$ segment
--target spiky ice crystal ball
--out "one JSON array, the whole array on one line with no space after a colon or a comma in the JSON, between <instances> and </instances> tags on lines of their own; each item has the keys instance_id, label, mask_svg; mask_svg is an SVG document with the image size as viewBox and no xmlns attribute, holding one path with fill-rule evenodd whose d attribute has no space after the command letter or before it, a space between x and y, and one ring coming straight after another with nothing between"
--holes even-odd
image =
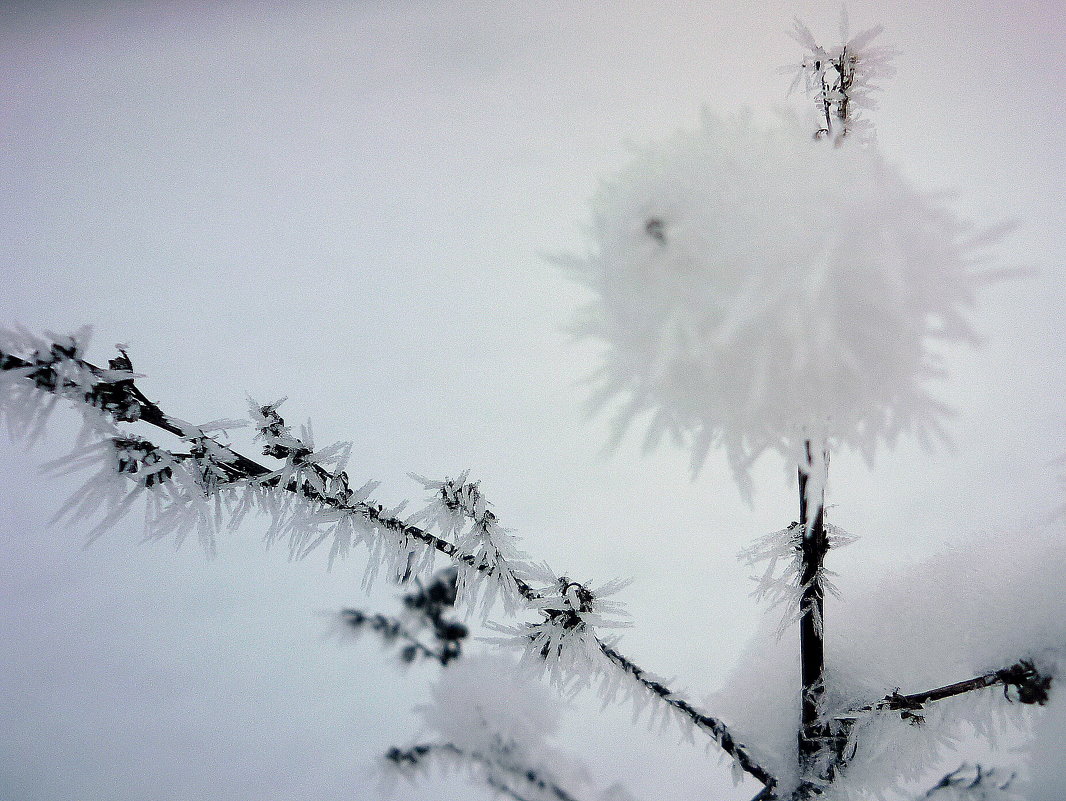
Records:
<instances>
[{"instance_id":1,"label":"spiky ice crystal ball","mask_svg":"<svg viewBox=\"0 0 1066 801\"><path fill-rule=\"evenodd\" d=\"M615 407L618 435L637 418L648 420L647 445L654 446L665 432L690 445L697 471L711 447L723 447L743 487L752 461L769 449L801 462L806 442L858 449L871 459L879 444L890 444L904 429L937 436L948 410L929 393L928 380L939 375L937 343L975 339L966 314L983 279L978 260L980 238L934 195L920 193L868 143L845 141L839 148L815 139L793 119L785 118L775 127L760 128L746 118L726 121L706 116L700 130L682 133L645 150L595 197L589 253L567 261L577 278L592 289L596 299L580 313L575 330L604 344L593 405Z\"/></svg>"}]
</instances>

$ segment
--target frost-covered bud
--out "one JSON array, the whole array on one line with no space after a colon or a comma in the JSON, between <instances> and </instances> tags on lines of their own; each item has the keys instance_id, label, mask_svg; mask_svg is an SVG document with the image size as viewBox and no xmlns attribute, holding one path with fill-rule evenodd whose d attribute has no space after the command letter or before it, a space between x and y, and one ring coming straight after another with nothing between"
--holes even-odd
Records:
<instances>
[{"instance_id":1,"label":"frost-covered bud","mask_svg":"<svg viewBox=\"0 0 1066 801\"><path fill-rule=\"evenodd\" d=\"M257 438L264 441L263 454L281 459L288 458L298 463L313 452L313 445L306 444L303 438L294 435L277 410L287 398L283 398L270 404L260 405L249 399L249 407L253 423L258 430Z\"/></svg>"},{"instance_id":2,"label":"frost-covered bud","mask_svg":"<svg viewBox=\"0 0 1066 801\"><path fill-rule=\"evenodd\" d=\"M803 81L807 94L816 100L819 118L815 136L821 138L828 136L836 129L838 143L845 135L869 134L873 128L861 115L862 110L876 107L871 94L879 88L875 81L895 73L891 63L896 51L885 46L870 46L882 30L880 25L849 38L847 13L843 11L840 22L840 44L828 50L819 45L808 28L797 19L790 35L806 50L792 87Z\"/></svg>"},{"instance_id":3,"label":"frost-covered bud","mask_svg":"<svg viewBox=\"0 0 1066 801\"><path fill-rule=\"evenodd\" d=\"M120 355L108 360L108 371L101 371L101 379L93 388L89 403L109 413L117 420L127 422L134 422L141 418L142 406L134 393L134 375L131 361L125 349L119 347Z\"/></svg>"},{"instance_id":4,"label":"frost-covered bud","mask_svg":"<svg viewBox=\"0 0 1066 801\"><path fill-rule=\"evenodd\" d=\"M966 315L979 285L990 280L977 269L978 247L987 233L975 236L938 198L919 192L873 147L851 140L836 148L817 141L793 118L763 129L746 119L726 121L707 115L701 128L648 148L596 195L589 253L568 263L575 276L595 294L576 322L575 332L604 345L594 405L616 407L619 434L639 416L648 419L647 446L655 446L665 432L692 445L693 470L698 470L711 446L723 446L742 485L754 458L771 449L802 465L805 440L858 449L868 458L904 430L939 436L948 410L931 395L928 380L940 376L937 344L976 340Z\"/></svg>"},{"instance_id":5,"label":"frost-covered bud","mask_svg":"<svg viewBox=\"0 0 1066 801\"><path fill-rule=\"evenodd\" d=\"M558 579L553 592L533 605L539 607L551 625L564 629L573 630L587 627L615 627L626 624L617 620L617 616L625 614L620 602L604 600L602 596L612 594L626 586L630 582L615 580L598 589L573 581L564 575Z\"/></svg>"},{"instance_id":6,"label":"frost-covered bud","mask_svg":"<svg viewBox=\"0 0 1066 801\"><path fill-rule=\"evenodd\" d=\"M460 562L457 586L460 603L470 611L478 607L486 615L497 600L501 600L506 611L513 612L523 599L522 586L532 578L525 554L518 548L516 539L508 530L501 527L478 483L468 481L469 471L465 471L456 479L446 478L442 481L431 480L416 474L409 474L430 492L429 504L406 521L410 525L437 527L443 537L453 542L459 551L467 558Z\"/></svg>"},{"instance_id":7,"label":"frost-covered bud","mask_svg":"<svg viewBox=\"0 0 1066 801\"><path fill-rule=\"evenodd\" d=\"M90 335L89 329L84 328L73 335L65 336L48 335L49 339L43 340L21 332L16 340L25 346L32 346L33 351L28 360L33 367L27 377L31 378L37 388L77 401L91 399L97 380L96 375L82 360ZM4 332L7 340L12 332Z\"/></svg>"},{"instance_id":8,"label":"frost-covered bud","mask_svg":"<svg viewBox=\"0 0 1066 801\"><path fill-rule=\"evenodd\" d=\"M409 475L431 493L429 504L408 521L412 524L424 524L428 526L437 526L446 537L458 537L468 522L482 527L495 525L496 517L488 508L488 502L480 489L479 482L468 482L468 470L462 472L457 479L446 478L442 481L431 480L413 473Z\"/></svg>"},{"instance_id":9,"label":"frost-covered bud","mask_svg":"<svg viewBox=\"0 0 1066 801\"><path fill-rule=\"evenodd\" d=\"M283 460L285 464L280 469L258 477L260 482L278 482L282 487L295 486L306 497L314 499L329 499L348 504L353 498L344 470L351 448L351 443L339 442L320 450L315 450L313 431L309 422L301 427L299 437L294 434L277 410L286 398L262 406L249 398L250 416L257 430L256 438L264 442L262 454Z\"/></svg>"},{"instance_id":10,"label":"frost-covered bud","mask_svg":"<svg viewBox=\"0 0 1066 801\"><path fill-rule=\"evenodd\" d=\"M148 488L163 483L172 477L176 461L171 453L156 446L143 438L132 436L116 437L111 440L114 450L115 463L117 472L127 475Z\"/></svg>"},{"instance_id":11,"label":"frost-covered bud","mask_svg":"<svg viewBox=\"0 0 1066 801\"><path fill-rule=\"evenodd\" d=\"M7 373L6 379L29 379L35 388L58 398L65 398L78 406L82 404L103 411L114 421L133 422L140 419L143 409L134 387L135 374L124 346L118 346L121 355L109 360L109 369L100 369L84 361L84 353L90 337L90 329L84 328L70 336L48 335L49 339L42 339L20 329L11 331L0 328L0 372ZM52 402L48 402L39 423L43 424ZM96 429L100 426L90 424L90 428Z\"/></svg>"},{"instance_id":12,"label":"frost-covered bud","mask_svg":"<svg viewBox=\"0 0 1066 801\"><path fill-rule=\"evenodd\" d=\"M500 643L523 650L523 661L546 670L555 683L571 689L588 684L605 666L598 628L623 628L629 625L628 616L620 603L602 598L623 588L630 582L614 580L597 589L562 576L530 606L539 610L544 619L537 624L525 623L514 627L490 626L507 636Z\"/></svg>"}]
</instances>

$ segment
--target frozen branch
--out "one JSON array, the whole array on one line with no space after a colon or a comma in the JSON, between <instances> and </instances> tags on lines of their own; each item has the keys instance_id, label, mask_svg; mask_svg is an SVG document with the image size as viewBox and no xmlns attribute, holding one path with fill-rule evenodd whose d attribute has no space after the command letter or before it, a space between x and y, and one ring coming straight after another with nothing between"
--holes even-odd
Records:
<instances>
[{"instance_id":1,"label":"frozen branch","mask_svg":"<svg viewBox=\"0 0 1066 801\"><path fill-rule=\"evenodd\" d=\"M746 747L737 742L724 722L702 712L653 676L620 653L596 634L594 627L616 625L609 617L616 609L599 597L619 588L618 583L593 590L565 577L559 577L553 594L538 602L545 620L538 624L524 624L514 628L495 627L508 636L502 643L522 648L526 662L541 662L557 684L565 689L589 685L595 676L601 680L601 691L608 699L621 689L623 680L631 683L626 690L639 713L642 697L650 698L677 715L677 722L687 724L711 736L720 748L733 759L735 781L745 772L768 786L776 786L777 778L760 764ZM583 680L571 680L572 676L585 676ZM608 664L602 665L603 656Z\"/></svg>"},{"instance_id":2,"label":"frozen branch","mask_svg":"<svg viewBox=\"0 0 1066 801\"><path fill-rule=\"evenodd\" d=\"M399 639L405 643L401 650L401 657L405 663L410 663L419 657L428 658L445 666L460 654L457 644L452 648L442 647L439 651L426 645L413 634L406 629L400 621L381 614L369 613L354 609L344 609L341 613L344 622L356 630L367 628L380 635L387 644Z\"/></svg>"},{"instance_id":3,"label":"frozen branch","mask_svg":"<svg viewBox=\"0 0 1066 801\"><path fill-rule=\"evenodd\" d=\"M899 711L902 717L920 722L921 717L918 713L926 704L993 686L1003 686L1005 696L1009 701L1027 704L1045 705L1049 699L1052 676L1041 673L1031 660L1021 660L1013 665L966 680L919 693L903 695L896 691L876 703L861 707L836 718L841 720L854 719L866 713L885 711Z\"/></svg>"},{"instance_id":4,"label":"frozen branch","mask_svg":"<svg viewBox=\"0 0 1066 801\"><path fill-rule=\"evenodd\" d=\"M709 735L734 760L735 770L747 773L771 788L777 781L730 732L722 721L704 714L595 635L594 626L605 623L596 610L614 611L611 602L603 603L585 586L542 570L548 589L538 590L508 568L506 546L492 539L498 532L496 517L487 511L482 497L464 482L438 482L433 485L447 511L471 518L475 525L464 541L478 549L474 554L368 501L365 491L352 491L343 470L330 471L319 462L309 439L293 436L277 412L277 403L253 408L266 455L285 460L284 468L275 471L239 453L202 431L164 413L136 387L130 362L124 351L105 370L83 359L78 343L72 337L69 342L51 343L33 340L33 353L27 358L0 350L0 377L31 382L37 389L92 407L122 422L144 422L190 441L190 453L172 453L143 441L123 440L126 456L136 450L137 459L124 468L120 457L116 470L140 474L139 490L148 486L147 478L172 465L195 460L199 476L205 468L212 471L212 484L199 486L205 493L226 484L248 481L257 489L277 490L314 502L335 513L360 516L376 531L388 531L404 541L415 541L447 557L470 573L502 577L501 584L546 617L544 623L530 627L546 646L538 649L542 659L560 655L577 638L588 654L599 654L651 696ZM349 620L399 638L404 634L386 618L350 610ZM326 535L307 541L294 534L294 554L305 555ZM92 511L100 502L88 497L87 506L69 505L74 512ZM121 513L128 509L133 494L115 502ZM113 522L119 515L113 508L96 531ZM275 521L267 538L274 538L286 525ZM233 515L236 523L248 509L247 502ZM171 525L184 531L190 518ZM162 473L152 484L166 484ZM179 502L187 496L178 494L172 501ZM417 654L424 650L411 643Z\"/></svg>"},{"instance_id":5,"label":"frozen branch","mask_svg":"<svg viewBox=\"0 0 1066 801\"><path fill-rule=\"evenodd\" d=\"M132 376L118 381L113 378L115 359L110 370L106 370L79 358L76 348L53 343L48 356L36 355L32 361L0 351L0 372L15 371L34 383L37 388L83 402L110 414L122 422L142 422L186 438L189 428L165 413L136 387ZM382 507L365 501L350 502L351 492L347 488L347 474L333 475L319 464L306 463L307 470L318 482L284 480L274 471L208 436L197 438L212 443L225 457L217 461L229 483L251 478L266 487L275 487L321 503L339 511L357 513L373 524L408 539L420 542L457 562L491 573L492 567L480 567L473 555L461 552L457 546L425 530L386 513ZM64 379L61 364L70 360L94 379L88 385ZM514 585L525 600L537 599L540 595L520 578L514 577ZM304 454L297 450L287 453L276 443L269 443L266 455L277 456L295 455L297 463ZM335 493L321 492L315 484L327 485L339 483L343 486ZM178 458L188 458L190 454L172 454ZM130 363L123 353L127 370Z\"/></svg>"},{"instance_id":6,"label":"frozen branch","mask_svg":"<svg viewBox=\"0 0 1066 801\"><path fill-rule=\"evenodd\" d=\"M601 642L600 647L604 655L616 666L640 684L655 697L688 718L696 727L713 737L718 744L735 762L744 771L771 789L777 784L776 778L756 760L745 746L736 741L726 725L721 721L698 710L688 702L678 696L663 684L650 676L641 668L608 645Z\"/></svg>"}]
</instances>

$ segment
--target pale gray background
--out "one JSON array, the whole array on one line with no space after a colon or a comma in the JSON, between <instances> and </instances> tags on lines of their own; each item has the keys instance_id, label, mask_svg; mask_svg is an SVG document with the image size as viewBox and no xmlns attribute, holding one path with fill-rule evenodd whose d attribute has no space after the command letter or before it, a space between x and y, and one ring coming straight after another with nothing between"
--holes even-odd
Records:
<instances>
[{"instance_id":1,"label":"pale gray background","mask_svg":"<svg viewBox=\"0 0 1066 801\"><path fill-rule=\"evenodd\" d=\"M416 493L406 471L435 476L472 468L505 524L519 531L529 552L579 579L637 578L623 596L636 621L623 643L628 654L701 697L719 686L760 618L735 553L751 538L793 520L792 488L778 463L760 462L754 508L743 505L719 457L692 483L681 451L641 459L634 443L603 459L604 425L585 422L577 380L590 368L590 350L570 344L560 329L583 295L556 272L545 256L580 248L588 198L640 143L697 123L701 104L724 114L750 104L761 117L782 103L789 79L775 69L800 57L785 31L797 14L827 43L836 36L834 2L367 2L346 3L20 3L0 5L2 177L0 322L65 332L92 323L98 362L115 342L127 343L146 392L173 413L195 422L243 413L245 392L266 401L287 394L290 419L314 419L318 441L353 440L352 477L381 479L387 503ZM430 667L401 672L369 639L353 647L330 641L325 612L347 604L386 607L388 587L367 598L359 588L362 554L326 573L323 554L292 565L282 549L264 555L253 524L223 542L213 563L191 546L141 545L134 521L82 552L85 529L45 525L75 480L41 477L37 465L69 449L73 422L60 413L50 435L32 452L0 439L0 799L15 801L378 799L372 760L391 744L408 742ZM1063 238L1064 19L1059 3L851 2L853 30L879 23L902 53L874 117L884 150L926 188L957 190L959 208L986 222L1015 217L1023 224L1003 250L1005 263L1037 266L1039 277L989 290L976 314L989 346L953 357L954 373L943 394L957 406L956 451L925 454L911 441L882 456L873 472L848 455L835 458L830 500L835 521L866 539L834 557L844 590L862 588L892 566L1047 511L1063 501L1050 461L1064 449ZM702 750L619 723L627 715L588 716L585 702L562 735L603 786L619 778L644 800L749 797L757 787L730 788L727 769ZM409 799L487 797L458 780L398 792Z\"/></svg>"}]
</instances>

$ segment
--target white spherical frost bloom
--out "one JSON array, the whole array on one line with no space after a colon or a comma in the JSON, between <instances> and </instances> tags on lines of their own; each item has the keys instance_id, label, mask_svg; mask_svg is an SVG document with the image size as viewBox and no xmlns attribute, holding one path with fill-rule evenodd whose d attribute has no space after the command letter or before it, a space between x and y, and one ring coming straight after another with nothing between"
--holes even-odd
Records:
<instances>
[{"instance_id":1,"label":"white spherical frost bloom","mask_svg":"<svg viewBox=\"0 0 1066 801\"><path fill-rule=\"evenodd\" d=\"M567 263L596 297L582 312L574 330L605 345L594 406L617 404L619 435L636 417L649 416L648 446L668 432L693 446L693 470L698 470L711 446L724 447L743 486L752 460L768 449L800 462L805 442L860 449L870 458L880 443L890 443L903 429L937 435L948 410L928 393L927 381L939 374L935 343L975 339L966 316L977 286L986 281L977 268L978 237L935 197L917 192L870 144L846 140L840 148L815 140L792 119L762 130L745 119L725 121L707 117L701 130L683 133L644 151L594 198L591 252Z\"/></svg>"}]
</instances>

